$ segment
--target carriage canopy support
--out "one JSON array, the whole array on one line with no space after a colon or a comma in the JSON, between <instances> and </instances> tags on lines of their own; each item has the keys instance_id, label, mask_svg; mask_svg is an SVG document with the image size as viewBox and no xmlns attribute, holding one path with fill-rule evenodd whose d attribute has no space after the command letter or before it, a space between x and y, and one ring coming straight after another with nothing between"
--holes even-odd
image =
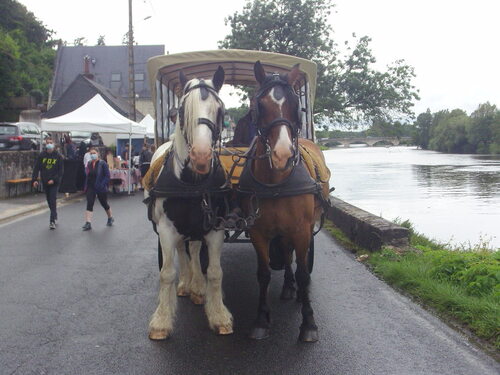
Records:
<instances>
[{"instance_id":1,"label":"carriage canopy support","mask_svg":"<svg viewBox=\"0 0 500 375\"><path fill-rule=\"evenodd\" d=\"M174 54L154 57L148 60L148 72L156 110L155 138L158 145L166 142L171 132L172 123L169 118L170 109L177 107L182 88L179 81L179 73L182 69L188 78L198 78L211 79L214 72L220 64L225 70L225 84L235 85L252 86L256 85L253 68L256 61L260 61L267 73L287 73L293 65L300 63L300 75L295 88L300 100L302 111L302 137L314 140L314 126L312 120L314 97L316 89L317 69L316 63L309 60L282 54L261 51L239 50L214 50Z\"/></svg>"}]
</instances>

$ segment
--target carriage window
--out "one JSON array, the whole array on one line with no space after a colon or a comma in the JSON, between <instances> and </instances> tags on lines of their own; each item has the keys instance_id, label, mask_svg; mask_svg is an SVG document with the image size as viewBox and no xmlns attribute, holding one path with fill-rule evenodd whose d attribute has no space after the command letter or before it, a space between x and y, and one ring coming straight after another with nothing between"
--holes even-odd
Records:
<instances>
[{"instance_id":1,"label":"carriage window","mask_svg":"<svg viewBox=\"0 0 500 375\"><path fill-rule=\"evenodd\" d=\"M111 76L111 81L114 82L120 82L121 80L121 73L112 73Z\"/></svg>"},{"instance_id":2,"label":"carriage window","mask_svg":"<svg viewBox=\"0 0 500 375\"><path fill-rule=\"evenodd\" d=\"M134 81L144 81L144 75L145 77L144 73L135 73L134 79L136 80Z\"/></svg>"}]
</instances>

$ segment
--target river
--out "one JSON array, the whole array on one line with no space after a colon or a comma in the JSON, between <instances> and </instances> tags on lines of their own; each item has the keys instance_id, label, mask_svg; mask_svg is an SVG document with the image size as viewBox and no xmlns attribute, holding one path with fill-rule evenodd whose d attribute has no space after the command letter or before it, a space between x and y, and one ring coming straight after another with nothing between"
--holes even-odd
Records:
<instances>
[{"instance_id":1,"label":"river","mask_svg":"<svg viewBox=\"0 0 500 375\"><path fill-rule=\"evenodd\" d=\"M411 221L417 231L429 237L456 247L475 245L486 240L492 248L500 248L500 155L471 155L445 154L432 151L419 150L414 147L351 147L331 149L323 152L332 174L330 184L336 188L333 195L367 211L390 220L398 218Z\"/></svg>"}]
</instances>

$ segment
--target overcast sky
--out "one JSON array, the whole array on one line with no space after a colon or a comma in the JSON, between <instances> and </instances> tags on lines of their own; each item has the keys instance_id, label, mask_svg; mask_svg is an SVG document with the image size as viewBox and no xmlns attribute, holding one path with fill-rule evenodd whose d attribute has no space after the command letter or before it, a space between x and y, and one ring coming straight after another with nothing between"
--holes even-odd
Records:
<instances>
[{"instance_id":1,"label":"overcast sky","mask_svg":"<svg viewBox=\"0 0 500 375\"><path fill-rule=\"evenodd\" d=\"M334 0L336 7L330 19L334 32L334 39L338 42L344 42L354 31L358 36L367 35L373 39L371 46L380 68L397 59L403 59L415 68L417 76L415 84L420 90L421 100L414 105L417 114L430 108L432 112L442 109L462 108L470 113L480 103L488 101L500 107L500 28L499 24L500 0ZM224 24L224 18L243 7L245 0L133 0L134 10L134 32L136 41L140 44L163 44L170 53L201 50L216 49L218 43L230 30ZM95 45L100 34L105 36L106 45L121 44L124 35L128 29L128 0L19 0L50 29L56 31L55 37L71 43L78 37L86 37L88 45Z\"/></svg>"}]
</instances>

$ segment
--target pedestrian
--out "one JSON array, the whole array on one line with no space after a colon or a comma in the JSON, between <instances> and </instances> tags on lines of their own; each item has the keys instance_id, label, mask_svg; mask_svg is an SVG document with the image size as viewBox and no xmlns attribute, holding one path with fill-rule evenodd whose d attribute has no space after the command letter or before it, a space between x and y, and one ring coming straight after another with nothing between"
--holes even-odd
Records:
<instances>
[{"instance_id":1,"label":"pedestrian","mask_svg":"<svg viewBox=\"0 0 500 375\"><path fill-rule=\"evenodd\" d=\"M84 168L86 168L90 159L90 150L91 146L87 145L86 146L86 152L83 157L83 162Z\"/></svg>"},{"instance_id":2,"label":"pedestrian","mask_svg":"<svg viewBox=\"0 0 500 375\"><path fill-rule=\"evenodd\" d=\"M110 178L110 174L108 166L106 162L99 159L99 154L97 148L90 148L90 160L86 167L86 178L85 189L87 201L87 205L85 215L85 225L81 228L85 231L91 230L91 223L95 198L97 197L101 205L106 212L108 218L107 222L107 226L112 226L114 221L110 207L107 201L107 196L108 186Z\"/></svg>"},{"instance_id":3,"label":"pedestrian","mask_svg":"<svg viewBox=\"0 0 500 375\"><path fill-rule=\"evenodd\" d=\"M41 182L46 195L47 202L50 209L49 229L53 230L56 229L57 213L56 205L58 188L63 175L63 160L62 156L55 148L52 138L45 138L45 150L40 153L36 160L33 171L32 178L32 184L34 188L37 188L39 184L38 179L40 173L41 178Z\"/></svg>"},{"instance_id":4,"label":"pedestrian","mask_svg":"<svg viewBox=\"0 0 500 375\"><path fill-rule=\"evenodd\" d=\"M150 146L146 143L145 143L141 152L139 160L140 169L141 177L141 186L143 186L142 181L143 177L145 176L149 169L151 161L153 154L150 150Z\"/></svg>"}]
</instances>

